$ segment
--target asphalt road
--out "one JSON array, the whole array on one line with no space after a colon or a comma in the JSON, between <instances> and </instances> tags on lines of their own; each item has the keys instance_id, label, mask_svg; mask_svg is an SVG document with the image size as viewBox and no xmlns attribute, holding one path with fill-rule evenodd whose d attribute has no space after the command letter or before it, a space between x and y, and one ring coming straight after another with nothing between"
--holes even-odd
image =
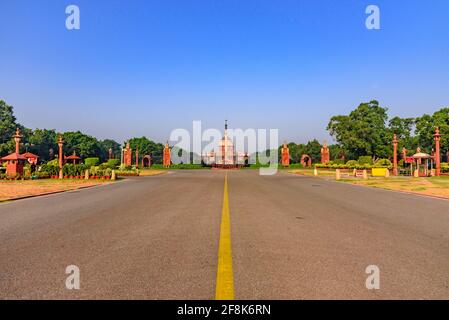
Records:
<instances>
[{"instance_id":1,"label":"asphalt road","mask_svg":"<svg viewBox=\"0 0 449 320\"><path fill-rule=\"evenodd\" d=\"M234 293L236 299L404 299L449 299L449 201L356 186L308 177L295 176L283 173L273 176L259 176L255 170L227 171L233 267ZM71 299L213 299L215 294L225 171L178 171L159 176L135 178L105 186L0 204L0 298ZM81 290L68 290L65 286L67 265L75 265L80 268ZM365 267L376 264L380 270L380 290L368 290L365 286L366 277Z\"/></svg>"}]
</instances>

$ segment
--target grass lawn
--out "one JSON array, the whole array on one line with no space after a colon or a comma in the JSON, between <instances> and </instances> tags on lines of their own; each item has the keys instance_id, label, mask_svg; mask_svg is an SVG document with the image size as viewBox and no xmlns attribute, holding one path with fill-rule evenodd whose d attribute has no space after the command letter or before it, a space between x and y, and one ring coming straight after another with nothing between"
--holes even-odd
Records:
<instances>
[{"instance_id":1,"label":"grass lawn","mask_svg":"<svg viewBox=\"0 0 449 320\"><path fill-rule=\"evenodd\" d=\"M108 183L112 181L104 180L89 180L65 179L61 180L57 179L40 179L38 180L27 180L23 181L19 180L15 181L0 181L0 202L22 197L37 195L61 191L72 190L85 187Z\"/></svg>"},{"instance_id":2,"label":"grass lawn","mask_svg":"<svg viewBox=\"0 0 449 320\"><path fill-rule=\"evenodd\" d=\"M437 196L447 198L449 198L449 177L434 177L424 178L402 177L391 177L389 178L370 178L369 180L355 179L341 179L342 182L348 183L392 190L397 190L426 195Z\"/></svg>"},{"instance_id":3,"label":"grass lawn","mask_svg":"<svg viewBox=\"0 0 449 320\"><path fill-rule=\"evenodd\" d=\"M151 169L139 169L139 176L151 176L163 174L167 173L167 170Z\"/></svg>"},{"instance_id":4,"label":"grass lawn","mask_svg":"<svg viewBox=\"0 0 449 320\"><path fill-rule=\"evenodd\" d=\"M431 177L427 178L399 177L394 177L390 176L389 178L377 177L369 177L368 181L360 178L348 178L342 177L341 182L371 187L415 193L419 194L449 198L449 177ZM288 171L289 173L307 176L313 176L313 169L295 169ZM318 169L318 176L321 177L335 179L335 170L328 170Z\"/></svg>"},{"instance_id":5,"label":"grass lawn","mask_svg":"<svg viewBox=\"0 0 449 320\"><path fill-rule=\"evenodd\" d=\"M294 169L287 172L289 173L306 176L313 176L314 172L314 170L312 169ZM335 177L335 170L332 170L318 169L318 176L327 177Z\"/></svg>"}]
</instances>

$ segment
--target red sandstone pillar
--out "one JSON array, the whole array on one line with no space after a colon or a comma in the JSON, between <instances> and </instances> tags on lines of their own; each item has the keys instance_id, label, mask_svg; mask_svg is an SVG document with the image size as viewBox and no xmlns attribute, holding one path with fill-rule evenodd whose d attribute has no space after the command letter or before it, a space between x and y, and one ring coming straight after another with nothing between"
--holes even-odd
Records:
<instances>
[{"instance_id":1,"label":"red sandstone pillar","mask_svg":"<svg viewBox=\"0 0 449 320\"><path fill-rule=\"evenodd\" d=\"M138 148L136 148L135 157L136 155L136 170L139 166L139 161L138 163L139 159L139 155Z\"/></svg>"},{"instance_id":2,"label":"red sandstone pillar","mask_svg":"<svg viewBox=\"0 0 449 320\"><path fill-rule=\"evenodd\" d=\"M330 154L329 149L327 145L327 142L325 141L322 148L321 149L321 163L323 164L327 164L330 160Z\"/></svg>"},{"instance_id":3,"label":"red sandstone pillar","mask_svg":"<svg viewBox=\"0 0 449 320\"><path fill-rule=\"evenodd\" d=\"M397 158L397 149L398 143L397 136L398 135L394 134L393 141L393 175L396 176L398 175Z\"/></svg>"},{"instance_id":4,"label":"red sandstone pillar","mask_svg":"<svg viewBox=\"0 0 449 320\"><path fill-rule=\"evenodd\" d=\"M63 173L62 169L63 165L63 140L61 135L60 135L58 140L59 154L59 178L62 179L63 177Z\"/></svg>"},{"instance_id":5,"label":"red sandstone pillar","mask_svg":"<svg viewBox=\"0 0 449 320\"><path fill-rule=\"evenodd\" d=\"M440 158L441 160L440 151L440 139L441 135L438 127L436 127L434 136L435 144L435 168L436 166L435 174L436 176L440 176Z\"/></svg>"},{"instance_id":6,"label":"red sandstone pillar","mask_svg":"<svg viewBox=\"0 0 449 320\"><path fill-rule=\"evenodd\" d=\"M170 149L168 145L168 143L166 143L166 144L163 151L163 166L168 167L169 167L171 163L170 154Z\"/></svg>"},{"instance_id":7,"label":"red sandstone pillar","mask_svg":"<svg viewBox=\"0 0 449 320\"><path fill-rule=\"evenodd\" d=\"M289 166L289 160L290 162L289 153L289 148L288 148L286 143L284 143L281 152L281 162L282 166Z\"/></svg>"},{"instance_id":8,"label":"red sandstone pillar","mask_svg":"<svg viewBox=\"0 0 449 320\"><path fill-rule=\"evenodd\" d=\"M17 127L16 132L14 136L15 146L15 153L18 154L20 153L20 142L21 138L20 131Z\"/></svg>"}]
</instances>

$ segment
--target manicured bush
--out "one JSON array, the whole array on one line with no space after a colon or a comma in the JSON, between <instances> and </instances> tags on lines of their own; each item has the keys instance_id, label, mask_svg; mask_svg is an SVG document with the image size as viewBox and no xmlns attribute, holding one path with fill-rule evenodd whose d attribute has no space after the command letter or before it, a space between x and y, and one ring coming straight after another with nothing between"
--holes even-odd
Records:
<instances>
[{"instance_id":1,"label":"manicured bush","mask_svg":"<svg viewBox=\"0 0 449 320\"><path fill-rule=\"evenodd\" d=\"M120 159L109 159L107 162L107 167L111 169L114 169L120 166Z\"/></svg>"},{"instance_id":2,"label":"manicured bush","mask_svg":"<svg viewBox=\"0 0 449 320\"><path fill-rule=\"evenodd\" d=\"M360 156L358 159L358 163L361 165L366 165L364 164L372 165L373 163L372 157L370 156Z\"/></svg>"},{"instance_id":3,"label":"manicured bush","mask_svg":"<svg viewBox=\"0 0 449 320\"><path fill-rule=\"evenodd\" d=\"M299 169L303 168L303 165L300 163L293 163L295 164L291 164L286 168L293 169ZM280 167L281 168L283 168L282 164Z\"/></svg>"},{"instance_id":4,"label":"manicured bush","mask_svg":"<svg viewBox=\"0 0 449 320\"><path fill-rule=\"evenodd\" d=\"M86 158L84 162L85 166L89 168L93 166L97 166L98 165L100 161L98 157L93 157L89 158Z\"/></svg>"},{"instance_id":5,"label":"manicured bush","mask_svg":"<svg viewBox=\"0 0 449 320\"><path fill-rule=\"evenodd\" d=\"M378 159L374 165L374 167L380 168L378 167L387 168L392 168L392 164L390 160L388 159L379 159L379 161Z\"/></svg>"},{"instance_id":6,"label":"manicured bush","mask_svg":"<svg viewBox=\"0 0 449 320\"><path fill-rule=\"evenodd\" d=\"M349 160L346 164L347 167L350 168L355 168L359 165L358 161L354 160Z\"/></svg>"},{"instance_id":7,"label":"manicured bush","mask_svg":"<svg viewBox=\"0 0 449 320\"><path fill-rule=\"evenodd\" d=\"M46 179L50 178L51 175L49 173L45 172L37 172L33 173L33 174L31 178L34 179Z\"/></svg>"},{"instance_id":8,"label":"manicured bush","mask_svg":"<svg viewBox=\"0 0 449 320\"><path fill-rule=\"evenodd\" d=\"M335 159L329 162L333 163L331 164L344 165L345 163L343 159Z\"/></svg>"},{"instance_id":9,"label":"manicured bush","mask_svg":"<svg viewBox=\"0 0 449 320\"><path fill-rule=\"evenodd\" d=\"M48 164L43 164L40 168L39 172L46 173L47 173L50 175L58 175L59 173L59 166L47 163Z\"/></svg>"}]
</instances>

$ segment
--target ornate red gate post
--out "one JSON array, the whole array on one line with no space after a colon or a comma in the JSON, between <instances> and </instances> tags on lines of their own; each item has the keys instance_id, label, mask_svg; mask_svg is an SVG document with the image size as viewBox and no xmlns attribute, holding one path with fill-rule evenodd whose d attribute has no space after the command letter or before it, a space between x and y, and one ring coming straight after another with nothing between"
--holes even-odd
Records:
<instances>
[{"instance_id":1,"label":"ornate red gate post","mask_svg":"<svg viewBox=\"0 0 449 320\"><path fill-rule=\"evenodd\" d=\"M169 149L168 143L166 143L163 152L163 166L165 167L169 167L171 163L170 154L170 147Z\"/></svg>"},{"instance_id":2,"label":"ornate red gate post","mask_svg":"<svg viewBox=\"0 0 449 320\"><path fill-rule=\"evenodd\" d=\"M124 150L124 165L127 166L131 166L132 164L132 148L131 150L130 145L128 141Z\"/></svg>"},{"instance_id":3,"label":"ornate red gate post","mask_svg":"<svg viewBox=\"0 0 449 320\"><path fill-rule=\"evenodd\" d=\"M397 149L398 143L397 136L398 135L394 134L393 141L393 175L396 176L398 175L398 170L397 153Z\"/></svg>"},{"instance_id":4,"label":"ornate red gate post","mask_svg":"<svg viewBox=\"0 0 449 320\"><path fill-rule=\"evenodd\" d=\"M435 144L435 164L436 168L435 173L436 176L440 176L440 170L441 172L440 165L440 160L441 156L440 155L440 139L441 135L438 127L436 127L434 136Z\"/></svg>"},{"instance_id":5,"label":"ornate red gate post","mask_svg":"<svg viewBox=\"0 0 449 320\"><path fill-rule=\"evenodd\" d=\"M59 135L58 143L59 151L58 155L59 167L59 179L62 179L63 177L63 156L64 158L63 151L63 144L64 142L61 135Z\"/></svg>"},{"instance_id":6,"label":"ornate red gate post","mask_svg":"<svg viewBox=\"0 0 449 320\"><path fill-rule=\"evenodd\" d=\"M327 142L325 141L322 148L321 149L321 163L323 164L327 164L330 160L330 154L329 149L327 145Z\"/></svg>"},{"instance_id":7,"label":"ornate red gate post","mask_svg":"<svg viewBox=\"0 0 449 320\"><path fill-rule=\"evenodd\" d=\"M289 156L289 148L288 148L286 143L284 143L282 148L281 155L281 162L282 166L286 166L285 167L289 166L290 159Z\"/></svg>"},{"instance_id":8,"label":"ornate red gate post","mask_svg":"<svg viewBox=\"0 0 449 320\"><path fill-rule=\"evenodd\" d=\"M17 128L15 135L13 136L15 143L15 152L8 155L8 156L1 158L2 161L9 161L7 162L6 173L10 176L16 176L17 174L22 175L23 173L24 163L27 158L19 153L20 149L20 141L22 136L20 134L20 130Z\"/></svg>"}]
</instances>

